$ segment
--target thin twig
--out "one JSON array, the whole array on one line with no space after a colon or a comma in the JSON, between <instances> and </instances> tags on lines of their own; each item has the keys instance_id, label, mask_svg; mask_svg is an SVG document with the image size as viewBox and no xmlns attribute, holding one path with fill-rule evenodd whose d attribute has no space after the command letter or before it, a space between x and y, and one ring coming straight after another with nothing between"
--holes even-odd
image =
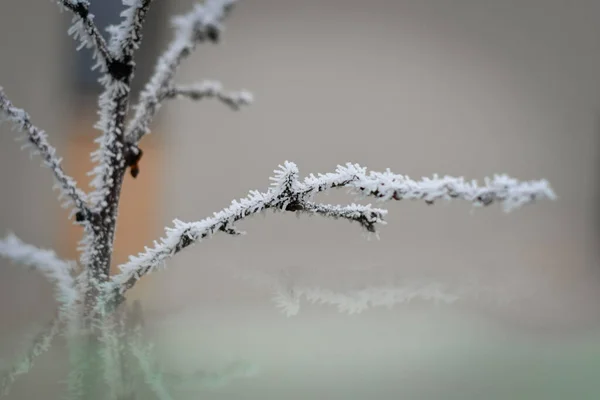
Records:
<instances>
[{"instance_id":1,"label":"thin twig","mask_svg":"<svg viewBox=\"0 0 600 400\"><path fill-rule=\"evenodd\" d=\"M207 98L213 98L217 99L235 111L239 110L243 106L250 105L253 101L253 97L251 93L245 90L234 92L224 92L221 83L216 81L204 81L198 84L186 86L175 86L166 90L162 98L171 99L179 97L185 97L197 101Z\"/></svg>"},{"instance_id":2,"label":"thin twig","mask_svg":"<svg viewBox=\"0 0 600 400\"><path fill-rule=\"evenodd\" d=\"M174 19L174 24L176 28L175 36L165 52L159 59L152 76L142 92L138 103L135 107L135 115L128 125L126 132L127 142L131 145L135 146L145 134L149 133L149 127L161 104L161 98L165 97L165 92L171 88L173 83L173 78L182 61L190 55L198 43L208 40L214 42L218 40L221 29L221 23L228 14L236 0L208 0L203 5L198 5L189 13Z\"/></svg>"},{"instance_id":3,"label":"thin twig","mask_svg":"<svg viewBox=\"0 0 600 400\"><path fill-rule=\"evenodd\" d=\"M154 0L123 0L123 4L127 7L121 14L124 20L118 25L109 27L108 30L111 34L110 49L117 59L124 60L133 57L134 52L139 48L142 38L142 30L146 15L150 8L151 4Z\"/></svg>"},{"instance_id":4,"label":"thin twig","mask_svg":"<svg viewBox=\"0 0 600 400\"><path fill-rule=\"evenodd\" d=\"M57 3L69 10L73 13L73 24L69 30L69 34L73 36L76 40L80 40L80 46L78 49L85 47L93 49L93 56L97 62L96 67L100 67L102 72L108 71L114 64L114 60L108 48L106 41L95 24L93 19L93 15L89 13L89 0L57 0Z\"/></svg>"},{"instance_id":5,"label":"thin twig","mask_svg":"<svg viewBox=\"0 0 600 400\"><path fill-rule=\"evenodd\" d=\"M64 205L72 203L83 219L89 221L91 218L91 213L87 204L87 196L82 190L78 188L75 180L65 173L61 165L62 161L56 154L56 150L48 141L46 133L32 123L29 115L22 109L15 107L5 94L2 87L0 87L0 117L2 113L14 126L25 134L29 143L35 147L36 151L42 158L46 166L52 171L57 182L61 190L61 198L65 197L70 200Z\"/></svg>"}]
</instances>

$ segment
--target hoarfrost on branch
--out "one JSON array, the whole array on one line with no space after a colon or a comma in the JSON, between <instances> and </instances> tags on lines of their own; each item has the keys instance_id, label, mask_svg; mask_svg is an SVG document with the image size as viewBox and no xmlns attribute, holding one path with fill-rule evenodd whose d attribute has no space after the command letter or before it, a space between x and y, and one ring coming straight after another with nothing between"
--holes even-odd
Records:
<instances>
[{"instance_id":1,"label":"hoarfrost on branch","mask_svg":"<svg viewBox=\"0 0 600 400\"><path fill-rule=\"evenodd\" d=\"M370 233L377 233L377 226L384 223L387 210L368 205L333 205L316 202L316 194L335 188L348 188L356 195L382 202L392 200L421 200L428 204L442 200L461 199L480 207L499 202L507 212L540 199L554 199L555 195L546 180L522 182L502 174L484 180L483 185L461 178L436 176L414 180L390 171L376 172L352 163L341 165L333 172L300 178L297 165L287 161L275 171L270 187L263 191L251 191L247 196L206 218L195 222L175 221L161 240L120 266L120 273L110 276L120 194L124 176L128 169L134 178L138 175L143 152L139 145L164 101L182 97L195 100L213 98L235 111L252 103L254 97L248 91L226 92L219 81L202 81L198 84L181 85L174 81L179 65L202 43L218 43L223 29L222 24L235 5L236 0L208 0L173 20L174 38L157 61L153 74L142 90L137 104L131 105L130 93L135 71L135 53L141 44L144 22L154 0L124 0L120 23L107 29L110 38L105 40L94 21L89 0L57 0L58 5L72 14L73 23L68 32L79 43L78 48L90 48L101 76L99 82L103 89L98 99L99 114L97 148L92 154L93 167L90 193L84 192L62 167L62 160L48 141L48 134L33 124L28 113L14 105L0 87L0 118L10 122L40 157L53 174L64 205L71 208L76 223L83 228L79 263L59 259L53 251L37 248L10 234L0 241L0 256L42 272L55 286L59 310L47 327L37 335L31 348L10 368L0 376L0 395L7 395L13 382L31 369L35 358L48 349L54 338L62 331L67 338L70 360L70 370L67 382L69 398L88 399L99 381L109 386L107 396L112 399L131 398L133 377L141 375L158 398L171 399L170 389L160 372L155 371L151 349L141 340L139 324L133 327L124 322L125 317L140 320L134 314L123 310L126 291L134 286L143 276L160 268L178 252L219 232L235 235L243 234L235 226L239 221L263 211L288 212L345 220L356 223ZM435 285L402 291L396 288L367 289L347 295L317 288L277 286L275 301L289 316L299 311L299 298L303 296L309 301L337 305L341 311L358 312L375 305L391 305L415 297L451 302L456 299ZM220 373L202 375L206 381L222 381L249 373L245 365ZM137 375L131 365L136 364L139 370Z\"/></svg>"}]
</instances>

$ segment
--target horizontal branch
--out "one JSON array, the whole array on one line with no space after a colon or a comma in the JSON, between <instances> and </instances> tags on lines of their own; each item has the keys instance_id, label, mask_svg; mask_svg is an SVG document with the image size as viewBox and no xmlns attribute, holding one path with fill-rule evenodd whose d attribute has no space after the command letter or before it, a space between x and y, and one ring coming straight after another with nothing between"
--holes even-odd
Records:
<instances>
[{"instance_id":1,"label":"horizontal branch","mask_svg":"<svg viewBox=\"0 0 600 400\"><path fill-rule=\"evenodd\" d=\"M32 268L42 273L48 280L56 285L56 297L63 308L68 307L77 300L77 292L72 272L75 266L74 262L66 261L59 259L56 255L54 251L42 249L25 243L13 234L9 234L8 236L0 240L0 256L4 257L16 263L19 263Z\"/></svg>"},{"instance_id":2,"label":"horizontal branch","mask_svg":"<svg viewBox=\"0 0 600 400\"><path fill-rule=\"evenodd\" d=\"M152 76L141 93L139 102L135 107L135 114L127 128L126 133L128 143L135 146L145 134L149 133L149 126L161 106L161 99L165 97L165 92L172 87L174 76L182 61L190 55L198 43L208 40L213 42L217 42L222 28L221 23L233 6L236 0L207 0L204 4L198 5L190 12L173 20L176 29L175 36L165 52L159 59Z\"/></svg>"},{"instance_id":3,"label":"horizontal branch","mask_svg":"<svg viewBox=\"0 0 600 400\"><path fill-rule=\"evenodd\" d=\"M73 16L73 24L68 32L75 39L81 41L78 50L84 47L93 49L93 57L97 60L97 65L93 68L100 67L102 72L106 72L114 68L115 63L114 59L109 50L106 41L95 24L93 15L89 13L89 0L57 0L57 3L72 12Z\"/></svg>"},{"instance_id":4,"label":"horizontal branch","mask_svg":"<svg viewBox=\"0 0 600 400\"><path fill-rule=\"evenodd\" d=\"M183 86L177 86L167 89L164 93L163 97L166 99L170 99L180 97L185 97L196 101L208 98L213 98L217 99L234 110L238 110L243 106L251 104L253 101L253 97L251 93L246 91L229 92L227 93L223 91L221 83L214 81L205 81L195 85Z\"/></svg>"},{"instance_id":5,"label":"horizontal branch","mask_svg":"<svg viewBox=\"0 0 600 400\"><path fill-rule=\"evenodd\" d=\"M431 178L425 177L418 181L413 180L407 176L392 173L389 169L384 172L378 172L372 171L367 174L367 169L356 164L349 163L344 166L338 166L335 172L316 176L312 174L301 183L299 189L301 196L312 196L317 193L331 188L342 187L348 187L354 192L363 196L374 197L382 201L395 200L421 200L430 205L439 200L463 199L477 206L486 206L496 203L501 203L505 211L508 212L539 199L548 199L553 200L557 197L546 180L525 181L521 182L506 175L496 175L492 178L484 178L484 186L479 186L476 180L466 181L463 177L441 176L435 175Z\"/></svg>"},{"instance_id":6,"label":"horizontal branch","mask_svg":"<svg viewBox=\"0 0 600 400\"><path fill-rule=\"evenodd\" d=\"M90 220L92 216L86 202L86 195L82 190L78 188L75 180L65 173L61 165L62 159L56 156L56 149L50 145L47 139L47 135L44 131L33 125L28 114L22 109L15 107L6 96L1 86L0 89L0 119L3 116L11 122L14 126L25 134L28 142L36 148L36 152L40 154L46 166L51 169L58 184L61 190L61 198L65 197L69 200L67 204L72 203L84 220Z\"/></svg>"},{"instance_id":7,"label":"horizontal branch","mask_svg":"<svg viewBox=\"0 0 600 400\"><path fill-rule=\"evenodd\" d=\"M18 377L29 372L33 366L35 358L48 351L54 338L59 334L61 321L59 316L57 314L50 322L35 338L32 345L28 350L19 360L16 364L8 370L0 375L0 397L8 395L11 387Z\"/></svg>"},{"instance_id":8,"label":"horizontal branch","mask_svg":"<svg viewBox=\"0 0 600 400\"><path fill-rule=\"evenodd\" d=\"M554 194L546 181L520 182L504 175L485 180L486 186L479 187L475 181L467 182L462 178L444 177L414 181L405 176L393 174L389 171L367 173L366 168L353 164L338 167L336 172L317 176L311 175L303 181L298 180L298 169L294 163L286 162L280 169L275 171L272 186L265 192L251 191L248 197L235 201L228 207L210 217L200 221L187 223L176 221L174 228L168 228L166 236L152 248L146 248L145 252L130 258L129 262L120 266L121 272L113 277L105 289L112 295L121 295L135 284L142 276L159 268L171 257L185 248L220 231L226 230L242 219L268 209L287 211L309 212L327 216L357 220L370 231L374 231L374 224L381 221L386 211L356 206L342 207L315 205L313 201L316 194L336 187L347 187L364 196L372 196L382 200L421 199L430 204L439 199L461 198L469 201L476 205L489 205L496 201L502 202L506 211L543 198L555 198Z\"/></svg>"}]
</instances>

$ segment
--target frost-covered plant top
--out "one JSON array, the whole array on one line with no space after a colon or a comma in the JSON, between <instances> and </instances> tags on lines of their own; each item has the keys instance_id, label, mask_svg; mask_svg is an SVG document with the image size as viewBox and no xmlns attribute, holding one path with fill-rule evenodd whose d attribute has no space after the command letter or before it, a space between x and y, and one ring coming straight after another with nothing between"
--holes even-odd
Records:
<instances>
[{"instance_id":1,"label":"frost-covered plant top","mask_svg":"<svg viewBox=\"0 0 600 400\"><path fill-rule=\"evenodd\" d=\"M387 210L359 204L340 205L322 204L315 200L316 193L343 187L362 197L370 197L380 202L391 200L422 200L429 205L439 200L463 199L479 207L499 202L507 212L540 199L554 199L555 195L546 180L522 182L504 175L497 175L480 185L473 181L446 176L416 180L390 171L374 172L356 164L340 165L334 172L301 178L297 165L287 161L276 169L270 186L263 191L251 191L247 196L206 218L195 222L176 221L161 240L119 267L121 272L111 276L110 271L120 195L124 176L127 170L135 177L140 173L140 162L143 152L139 145L163 102L182 97L197 100L215 98L235 111L251 103L252 95L246 91L225 92L219 82L208 81L182 86L174 81L179 66L200 43L219 41L224 20L233 8L235 0L209 0L173 20L174 38L158 61L154 72L135 105L130 105L130 87L135 71L134 55L141 42L143 24L153 0L124 0L121 24L108 28L109 40L105 40L96 26L87 0L58 0L59 6L71 12L74 21L69 33L84 47L92 49L96 67L102 73L99 82L103 88L98 104L100 117L96 127L100 132L92 159L95 164L90 192L86 192L63 170L61 160L45 132L34 124L27 113L13 104L0 86L0 116L19 130L33 152L39 155L53 174L64 206L72 209L71 218L83 228L79 263L60 260L53 252L25 244L12 233L0 241L0 254L16 262L38 269L55 284L59 307L56 318L37 337L32 348L19 362L0 377L0 394L7 394L11 385L18 376L29 371L36 356L47 350L53 338L63 331L69 344L70 364L68 391L71 398L88 399L101 392L104 399L133 399L136 395L135 381L138 375L160 399L170 399L169 386L158 372L139 333L139 327L125 320L126 315L139 325L140 317L122 307L126 292L144 276L163 266L176 253L217 233L239 235L236 222L263 211L276 211L315 215L354 222L369 232L376 232L378 223L383 225ZM318 295L305 289L307 298L324 298L322 293ZM377 304L382 301L365 299L365 303Z\"/></svg>"}]
</instances>

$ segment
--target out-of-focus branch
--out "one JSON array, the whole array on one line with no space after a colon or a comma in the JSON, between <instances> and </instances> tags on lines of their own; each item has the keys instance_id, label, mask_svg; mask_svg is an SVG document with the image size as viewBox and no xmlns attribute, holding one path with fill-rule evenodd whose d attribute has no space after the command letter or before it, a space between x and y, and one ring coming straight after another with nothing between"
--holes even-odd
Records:
<instances>
[{"instance_id":1,"label":"out-of-focus branch","mask_svg":"<svg viewBox=\"0 0 600 400\"><path fill-rule=\"evenodd\" d=\"M64 309L65 312L77 299L77 292L72 272L75 266L74 262L65 261L58 258L54 251L41 249L31 245L23 243L20 239L13 234L9 234L8 236L0 240L0 255L13 261L30 267L39 271L47 277L50 281L56 285L56 298Z\"/></svg>"},{"instance_id":2,"label":"out-of-focus branch","mask_svg":"<svg viewBox=\"0 0 600 400\"><path fill-rule=\"evenodd\" d=\"M29 115L22 109L15 107L5 94L2 87L0 87L0 119L3 117L10 121L16 128L23 132L29 142L28 146L34 145L35 151L41 156L46 166L52 171L60 189L60 198L67 198L65 205L73 204L81 218L79 219L89 221L91 218L91 213L88 208L86 195L82 190L78 188L75 180L65 173L61 165L62 161L56 154L56 149L49 144L46 133L37 127L32 123Z\"/></svg>"},{"instance_id":3,"label":"out-of-focus branch","mask_svg":"<svg viewBox=\"0 0 600 400\"><path fill-rule=\"evenodd\" d=\"M353 164L338 167L335 172L317 176L311 175L303 181L298 180L298 169L294 163L286 162L275 174L272 185L267 192L251 191L249 195L210 217L197 222L186 223L176 220L174 228L168 228L166 236L152 248L147 248L145 252L130 258L129 262L120 266L121 272L113 277L104 287L113 296L123 293L134 285L142 276L159 268L171 257L185 248L220 231L225 231L244 218L269 209L287 211L304 212L357 221L370 232L375 231L375 224L381 222L386 211L355 205L348 207L317 205L313 202L315 194L337 187L347 187L364 196L372 196L382 200L421 199L430 204L439 199L461 198L477 205L487 205L500 201L507 211L543 198L553 199L555 195L546 181L520 182L506 176L499 176L485 180L485 186L479 187L475 181L467 182L462 178L443 177L424 178L420 181L414 181L405 176L386 172L367 172L366 168Z\"/></svg>"},{"instance_id":4,"label":"out-of-focus branch","mask_svg":"<svg viewBox=\"0 0 600 400\"><path fill-rule=\"evenodd\" d=\"M459 302L475 301L480 304L503 305L527 296L523 290L519 290L514 284L504 285L497 283L493 286L469 279L465 281L452 282L426 279L388 277L383 283L366 284L363 279L359 279L360 285L351 284L346 287L331 288L302 283L286 271L276 274L235 268L233 272L235 277L270 289L273 293L272 300L280 311L288 317L294 316L299 313L302 301L321 305L325 304L335 306L339 312L350 314L358 314L372 308L381 307L391 308L397 305L418 301L423 301L449 305ZM365 271L369 274L375 271ZM529 295L531 290L526 291Z\"/></svg>"},{"instance_id":5,"label":"out-of-focus branch","mask_svg":"<svg viewBox=\"0 0 600 400\"><path fill-rule=\"evenodd\" d=\"M163 373L159 368L154 356L154 346L143 339L141 326L139 326L129 335L128 346L130 351L137 361L146 383L154 393L159 400L173 400L169 388L164 378Z\"/></svg>"},{"instance_id":6,"label":"out-of-focus branch","mask_svg":"<svg viewBox=\"0 0 600 400\"><path fill-rule=\"evenodd\" d=\"M11 387L18 377L29 372L33 366L34 360L49 349L54 338L59 334L61 321L59 315L56 315L48 325L35 338L32 345L29 349L12 368L0 375L0 397L8 395Z\"/></svg>"},{"instance_id":7,"label":"out-of-focus branch","mask_svg":"<svg viewBox=\"0 0 600 400\"><path fill-rule=\"evenodd\" d=\"M166 99L170 99L180 97L185 97L196 101L208 98L213 98L217 99L234 110L238 110L243 106L251 104L253 100L253 97L251 93L244 90L235 92L227 92L223 91L221 83L216 81L204 81L198 84L186 86L175 86L166 90L163 96Z\"/></svg>"},{"instance_id":8,"label":"out-of-focus branch","mask_svg":"<svg viewBox=\"0 0 600 400\"><path fill-rule=\"evenodd\" d=\"M149 125L161 106L161 98L164 98L165 94L173 85L173 78L181 62L190 55L198 43L206 41L217 42L222 28L221 23L228 14L236 0L207 0L203 5L196 5L191 12L173 19L176 31L175 36L165 52L159 59L152 76L142 92L138 103L135 107L135 113L126 130L127 142L132 146L136 146L142 137L149 132Z\"/></svg>"}]
</instances>

